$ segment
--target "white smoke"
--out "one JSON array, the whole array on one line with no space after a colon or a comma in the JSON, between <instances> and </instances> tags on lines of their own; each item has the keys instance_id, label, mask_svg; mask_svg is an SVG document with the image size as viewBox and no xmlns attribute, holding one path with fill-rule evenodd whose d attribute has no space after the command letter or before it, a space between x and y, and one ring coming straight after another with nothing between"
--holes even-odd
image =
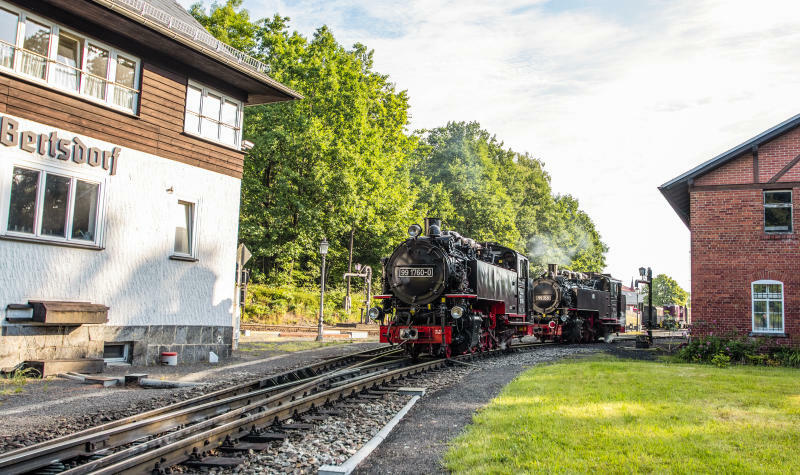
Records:
<instances>
[{"instance_id":1,"label":"white smoke","mask_svg":"<svg viewBox=\"0 0 800 475\"><path fill-rule=\"evenodd\" d=\"M537 268L542 270L546 269L547 264L556 264L569 267L572 262L578 254L591 248L591 240L587 232L582 229L577 229L571 235L564 231L553 233L537 235L527 241L527 252L530 262Z\"/></svg>"}]
</instances>

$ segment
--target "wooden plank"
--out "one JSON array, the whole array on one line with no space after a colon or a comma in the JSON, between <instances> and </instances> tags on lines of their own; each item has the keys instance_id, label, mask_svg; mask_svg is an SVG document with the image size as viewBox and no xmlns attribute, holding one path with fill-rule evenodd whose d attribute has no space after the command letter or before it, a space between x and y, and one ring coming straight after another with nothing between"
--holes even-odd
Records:
<instances>
[{"instance_id":1,"label":"wooden plank","mask_svg":"<svg viewBox=\"0 0 800 475\"><path fill-rule=\"evenodd\" d=\"M140 129L132 128L128 130L107 125L103 122L80 118L71 114L9 96L8 112L13 114L12 109L18 111L17 114L23 117L50 125L68 130L75 133L87 135L103 140L144 151L154 150L157 144L154 138L146 137L137 134L144 132ZM43 121L42 118L51 118L49 122ZM154 136L149 131L147 135ZM88 130L95 133L87 133Z\"/></svg>"},{"instance_id":2,"label":"wooden plank","mask_svg":"<svg viewBox=\"0 0 800 475\"><path fill-rule=\"evenodd\" d=\"M151 74L159 76L180 83L186 84L187 80L184 74L168 69L154 63L150 62L145 62L143 66L143 70L145 74Z\"/></svg>"},{"instance_id":3,"label":"wooden plank","mask_svg":"<svg viewBox=\"0 0 800 475\"><path fill-rule=\"evenodd\" d=\"M174 93L174 94L184 96L186 95L186 81L182 82L174 81L152 73L145 72L143 75L143 87L153 87Z\"/></svg>"},{"instance_id":4,"label":"wooden plank","mask_svg":"<svg viewBox=\"0 0 800 475\"><path fill-rule=\"evenodd\" d=\"M176 109L183 110L185 106L185 93L181 95L176 94L154 87L143 87L142 94L142 101L155 101Z\"/></svg>"},{"instance_id":5,"label":"wooden plank","mask_svg":"<svg viewBox=\"0 0 800 475\"><path fill-rule=\"evenodd\" d=\"M140 109L140 116L144 117L147 115L165 117L170 121L174 120L180 123L182 129L185 114L183 110L179 110L151 101L143 102Z\"/></svg>"},{"instance_id":6,"label":"wooden plank","mask_svg":"<svg viewBox=\"0 0 800 475\"><path fill-rule=\"evenodd\" d=\"M97 358L86 358L84 359L63 359L41 360L30 360L24 362L25 366L33 368L40 372L41 377L45 377L62 373L72 372L76 372L84 374L103 373L104 363L103 359Z\"/></svg>"},{"instance_id":7,"label":"wooden plank","mask_svg":"<svg viewBox=\"0 0 800 475\"><path fill-rule=\"evenodd\" d=\"M219 163L208 157L204 157L196 155L181 153L174 148L167 149L160 146L156 153L162 157L178 161L182 163L227 175L239 179L241 178L242 172L241 168L230 165L224 165Z\"/></svg>"},{"instance_id":8,"label":"wooden plank","mask_svg":"<svg viewBox=\"0 0 800 475\"><path fill-rule=\"evenodd\" d=\"M83 112L76 114L88 117L103 117L119 123L123 123L128 127L135 127L154 132L156 128L150 127L135 117L92 102L68 95L40 86L29 84L22 81L13 81L10 86L9 95L24 96L26 100L37 102L61 110L69 108Z\"/></svg>"},{"instance_id":9,"label":"wooden plank","mask_svg":"<svg viewBox=\"0 0 800 475\"><path fill-rule=\"evenodd\" d=\"M177 136L183 133L183 125L182 120L180 123L172 122L169 120L165 120L153 114L142 114L142 120L146 120L150 123L159 127L159 138L166 136L170 137Z\"/></svg>"},{"instance_id":10,"label":"wooden plank","mask_svg":"<svg viewBox=\"0 0 800 475\"><path fill-rule=\"evenodd\" d=\"M28 110L9 105L6 111L9 114L35 121L45 124L63 128L73 133L88 135L101 140L107 141L119 146L141 151L146 153L155 154L155 147L150 147L144 146L138 141L108 135L103 133L91 131L77 127L71 127L70 124L64 124L63 122L44 115L40 113L32 112Z\"/></svg>"},{"instance_id":11,"label":"wooden plank","mask_svg":"<svg viewBox=\"0 0 800 475\"><path fill-rule=\"evenodd\" d=\"M244 154L233 151L226 147L213 144L200 139L195 139L190 134L182 134L170 135L165 134L160 139L160 143L167 147L175 147L199 155L216 157L216 160L222 163L226 163L237 166L243 164Z\"/></svg>"}]
</instances>

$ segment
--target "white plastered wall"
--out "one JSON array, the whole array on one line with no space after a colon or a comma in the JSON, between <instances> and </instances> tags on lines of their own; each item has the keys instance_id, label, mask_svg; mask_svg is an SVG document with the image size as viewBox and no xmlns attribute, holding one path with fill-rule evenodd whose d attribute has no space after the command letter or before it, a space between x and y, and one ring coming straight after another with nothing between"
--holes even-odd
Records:
<instances>
[{"instance_id":1,"label":"white plastered wall","mask_svg":"<svg viewBox=\"0 0 800 475\"><path fill-rule=\"evenodd\" d=\"M0 309L4 312L8 304L23 304L33 299L50 300L85 301L110 306L108 325L178 325L231 326L234 307L235 266L240 188L240 179L122 147L115 176L102 168L62 161L0 144L0 219L7 219L13 165L23 165L102 181L104 206L102 250L79 249L57 245L0 240ZM174 241L172 206L178 199L196 201L196 262L171 260ZM66 138L78 137L89 146L110 150L116 145L5 114L0 114L18 121L22 130L48 134L53 131Z\"/></svg>"}]
</instances>

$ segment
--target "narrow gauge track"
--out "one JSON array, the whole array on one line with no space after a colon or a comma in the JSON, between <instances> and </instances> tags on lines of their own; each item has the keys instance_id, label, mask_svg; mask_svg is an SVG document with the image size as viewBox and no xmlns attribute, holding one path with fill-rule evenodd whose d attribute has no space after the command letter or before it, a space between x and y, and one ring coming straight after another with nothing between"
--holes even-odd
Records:
<instances>
[{"instance_id":1,"label":"narrow gauge track","mask_svg":"<svg viewBox=\"0 0 800 475\"><path fill-rule=\"evenodd\" d=\"M268 427L325 405L370 389L394 383L402 378L444 367L454 361L472 360L477 357L501 354L503 350L459 356L451 359L433 359L412 364L409 358L397 358L399 350L383 348L337 358L339 362L331 372L273 385L267 388L257 387L245 392L233 393L245 386L258 386L260 382L220 391L57 439L8 453L0 458L0 473L61 473L66 474L165 473L169 467L188 461L201 461L211 449L239 444L239 439L257 437ZM515 350L537 347L542 343L515 345ZM226 393L228 397L210 397L218 393ZM362 360L353 363L351 357ZM74 466L79 459L82 464Z\"/></svg>"},{"instance_id":2,"label":"narrow gauge track","mask_svg":"<svg viewBox=\"0 0 800 475\"><path fill-rule=\"evenodd\" d=\"M321 383L346 377L343 371L355 369L380 360L388 360L388 364L399 364L400 353L397 348L382 347L329 359L300 368L284 372L262 379L218 390L190 399L90 428L37 444L0 454L0 473L28 473L37 471L57 473L70 467L64 463L97 457L97 455L156 434L199 421L232 409L236 409L251 403L254 398L266 399L273 395L317 380ZM359 372L373 370L373 368L362 368ZM57 470L58 465L66 468ZM338 372L340 376L330 376ZM330 378L322 380L327 374Z\"/></svg>"}]
</instances>

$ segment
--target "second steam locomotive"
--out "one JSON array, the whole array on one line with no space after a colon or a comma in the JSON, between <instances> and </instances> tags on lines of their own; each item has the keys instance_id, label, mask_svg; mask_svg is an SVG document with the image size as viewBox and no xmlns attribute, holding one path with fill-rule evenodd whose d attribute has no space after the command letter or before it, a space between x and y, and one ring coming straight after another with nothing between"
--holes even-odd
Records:
<instances>
[{"instance_id":1,"label":"second steam locomotive","mask_svg":"<svg viewBox=\"0 0 800 475\"><path fill-rule=\"evenodd\" d=\"M440 218L426 218L424 229L416 224L409 227L409 236L383 263L382 294L374 297L383 303L370 309L370 318L382 320L380 341L403 345L414 356L424 353L445 356L504 348L515 338L534 335L543 341L575 342L590 342L602 338L609 340L613 334L624 330L625 299L621 291L621 283L605 274L558 271L557 266L550 264L548 272L538 278L530 278L529 261L524 255L509 248L490 242L479 243L454 231L442 230Z\"/></svg>"}]
</instances>

